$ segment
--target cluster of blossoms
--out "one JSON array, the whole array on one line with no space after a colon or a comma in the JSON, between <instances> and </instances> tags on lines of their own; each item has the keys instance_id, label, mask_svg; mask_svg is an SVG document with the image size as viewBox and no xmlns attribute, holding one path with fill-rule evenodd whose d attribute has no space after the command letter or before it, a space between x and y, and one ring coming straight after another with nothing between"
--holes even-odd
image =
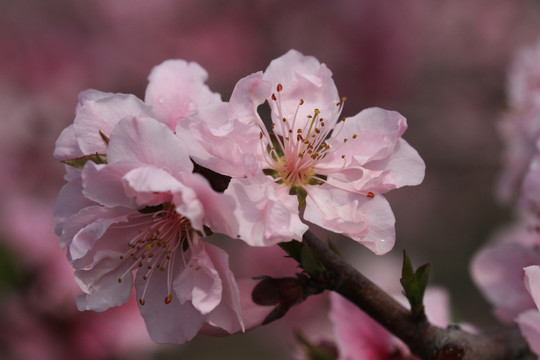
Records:
<instances>
[{"instance_id":1,"label":"cluster of blossoms","mask_svg":"<svg viewBox=\"0 0 540 360\"><path fill-rule=\"evenodd\" d=\"M503 200L516 206L517 219L515 223L497 234L490 245L480 250L475 256L471 265L471 272L473 278L486 297L494 306L495 315L503 322L509 324L517 323L534 353L540 354L540 180L540 66L540 41L535 45L524 49L518 53L510 70L508 92L510 109L505 113L500 124L500 132L506 146L504 156L504 167L499 181L498 196Z\"/></svg>"},{"instance_id":2,"label":"cluster of blossoms","mask_svg":"<svg viewBox=\"0 0 540 360\"><path fill-rule=\"evenodd\" d=\"M425 166L417 152L401 137L407 127L405 118L396 112L372 108L348 118L340 116L346 99L339 97L329 69L315 59L293 50L272 61L266 70L249 75L238 82L227 103L205 85L207 74L198 64L169 59L151 71L144 101L132 95L114 94L88 89L80 94L74 123L63 131L57 141L54 156L66 164L66 184L60 192L55 211L56 231L75 271L75 279L84 293L76 298L78 309L102 311L125 303L135 287L140 310L152 339L158 342L184 343L200 332L211 334L239 332L262 323L258 318L268 315L252 304L251 287L236 279L230 269L228 253L209 241L216 232L252 246L269 246L293 240L301 241L310 223L354 239L377 254L383 254L392 249L395 240L394 217L383 193L402 186L419 184L423 180ZM265 100L269 106L271 126L266 126L259 113ZM231 181L218 191L208 172Z\"/></svg>"}]
</instances>

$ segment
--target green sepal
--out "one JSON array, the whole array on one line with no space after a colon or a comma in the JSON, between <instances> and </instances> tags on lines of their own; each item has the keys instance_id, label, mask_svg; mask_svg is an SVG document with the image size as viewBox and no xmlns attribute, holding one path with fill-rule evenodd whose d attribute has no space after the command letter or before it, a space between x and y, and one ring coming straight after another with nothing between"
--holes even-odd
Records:
<instances>
[{"instance_id":1,"label":"green sepal","mask_svg":"<svg viewBox=\"0 0 540 360\"><path fill-rule=\"evenodd\" d=\"M289 195L296 195L298 200L298 208L299 210L303 208L306 204L307 193L305 189L298 185L296 185L291 187L289 191Z\"/></svg>"},{"instance_id":2,"label":"green sepal","mask_svg":"<svg viewBox=\"0 0 540 360\"><path fill-rule=\"evenodd\" d=\"M329 238L328 237L327 242L329 247L336 255L341 256L341 254L339 250L333 241Z\"/></svg>"},{"instance_id":3,"label":"green sepal","mask_svg":"<svg viewBox=\"0 0 540 360\"><path fill-rule=\"evenodd\" d=\"M302 247L301 252L301 259L300 264L303 269L311 276L317 276L323 273L325 270L324 266L320 262L317 256L314 252L308 245Z\"/></svg>"},{"instance_id":4,"label":"green sepal","mask_svg":"<svg viewBox=\"0 0 540 360\"><path fill-rule=\"evenodd\" d=\"M73 159L63 160L62 163L77 168L82 169L87 162L91 161L97 164L107 164L107 158L105 154L101 154L95 153L96 154L87 155L77 158Z\"/></svg>"},{"instance_id":5,"label":"green sepal","mask_svg":"<svg viewBox=\"0 0 540 360\"><path fill-rule=\"evenodd\" d=\"M289 257L293 259L299 263L301 263L301 255L302 247L304 247L304 244L296 240L291 240L293 241L279 243L278 245L287 253Z\"/></svg>"},{"instance_id":6,"label":"green sepal","mask_svg":"<svg viewBox=\"0 0 540 360\"><path fill-rule=\"evenodd\" d=\"M267 146L267 151L272 157L274 161L280 161L280 159L284 157L284 153L280 143L280 140L273 134L271 134L270 136L271 142L271 146L269 143Z\"/></svg>"},{"instance_id":7,"label":"green sepal","mask_svg":"<svg viewBox=\"0 0 540 360\"><path fill-rule=\"evenodd\" d=\"M312 177L308 180L308 184L311 185L322 185L327 179L327 175L317 174L316 175Z\"/></svg>"},{"instance_id":8,"label":"green sepal","mask_svg":"<svg viewBox=\"0 0 540 360\"><path fill-rule=\"evenodd\" d=\"M211 228L205 225L203 225L203 231L205 235L206 236L210 236L214 234L214 233L211 229Z\"/></svg>"},{"instance_id":9,"label":"green sepal","mask_svg":"<svg viewBox=\"0 0 540 360\"><path fill-rule=\"evenodd\" d=\"M270 176L275 179L275 178L279 177L279 172L273 169L266 168L268 169L263 169L262 172L266 175Z\"/></svg>"},{"instance_id":10,"label":"green sepal","mask_svg":"<svg viewBox=\"0 0 540 360\"><path fill-rule=\"evenodd\" d=\"M324 346L319 346L315 345L310 341L306 338L304 334L300 332L296 332L295 335L296 339L305 349L306 359L313 360L336 360L337 358L336 354L333 354L337 351L334 349L330 349Z\"/></svg>"},{"instance_id":11,"label":"green sepal","mask_svg":"<svg viewBox=\"0 0 540 360\"><path fill-rule=\"evenodd\" d=\"M423 302L424 293L428 283L430 266L428 263L420 266L415 272L410 259L405 250L404 255L402 271L402 275L400 282L404 290L404 294L408 300L411 306L411 310L413 314L423 314L424 309Z\"/></svg>"}]
</instances>

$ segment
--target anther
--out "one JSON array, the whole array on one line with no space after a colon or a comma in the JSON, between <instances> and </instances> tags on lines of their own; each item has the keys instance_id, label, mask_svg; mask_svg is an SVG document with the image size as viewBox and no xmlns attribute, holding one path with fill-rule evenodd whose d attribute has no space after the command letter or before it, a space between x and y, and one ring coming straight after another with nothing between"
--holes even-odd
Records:
<instances>
[{"instance_id":1,"label":"anther","mask_svg":"<svg viewBox=\"0 0 540 360\"><path fill-rule=\"evenodd\" d=\"M278 84L277 86L277 90L278 92L282 91L283 87L282 84Z\"/></svg>"},{"instance_id":2,"label":"anther","mask_svg":"<svg viewBox=\"0 0 540 360\"><path fill-rule=\"evenodd\" d=\"M276 101L277 99L275 95L276 94L272 94L271 97L273 101Z\"/></svg>"},{"instance_id":3,"label":"anther","mask_svg":"<svg viewBox=\"0 0 540 360\"><path fill-rule=\"evenodd\" d=\"M374 198L375 194L372 192L368 192L367 197L370 198Z\"/></svg>"},{"instance_id":4,"label":"anther","mask_svg":"<svg viewBox=\"0 0 540 360\"><path fill-rule=\"evenodd\" d=\"M304 100L302 99L300 99L300 105L303 105L304 104Z\"/></svg>"},{"instance_id":5,"label":"anther","mask_svg":"<svg viewBox=\"0 0 540 360\"><path fill-rule=\"evenodd\" d=\"M142 307L145 303L145 300L141 298L140 300L139 298L139 302Z\"/></svg>"},{"instance_id":6,"label":"anther","mask_svg":"<svg viewBox=\"0 0 540 360\"><path fill-rule=\"evenodd\" d=\"M357 134L353 134L352 138L355 139L357 138Z\"/></svg>"},{"instance_id":7,"label":"anther","mask_svg":"<svg viewBox=\"0 0 540 360\"><path fill-rule=\"evenodd\" d=\"M172 299L172 294L169 294L164 300L165 304L167 304L171 303Z\"/></svg>"}]
</instances>

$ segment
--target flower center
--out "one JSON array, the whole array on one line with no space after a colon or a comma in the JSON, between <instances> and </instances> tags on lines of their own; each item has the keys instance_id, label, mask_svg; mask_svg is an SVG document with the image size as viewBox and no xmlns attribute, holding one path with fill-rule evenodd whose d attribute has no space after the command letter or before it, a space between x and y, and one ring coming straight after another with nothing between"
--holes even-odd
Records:
<instances>
[{"instance_id":1,"label":"flower center","mask_svg":"<svg viewBox=\"0 0 540 360\"><path fill-rule=\"evenodd\" d=\"M274 92L271 97L277 108L273 113L272 130L270 134L263 125L261 128L260 139L267 138L262 144L267 144L263 152L268 167L263 170L265 174L273 176L277 182L285 184L293 188L308 185L320 185L326 180L326 176L321 174L317 167L318 162L334 149L326 141L332 131L336 130L336 126L340 119L342 108L346 98L336 104L336 110L330 114L328 119L323 118L319 109L315 108L305 119L299 119L299 111L304 102L303 98L299 100L296 110L290 119L283 115L280 93L284 90L282 84L277 85L277 96Z\"/></svg>"},{"instance_id":2,"label":"flower center","mask_svg":"<svg viewBox=\"0 0 540 360\"><path fill-rule=\"evenodd\" d=\"M119 258L123 261L131 264L121 277L117 279L120 284L127 273L137 268L145 273L142 278L146 281L143 292L139 300L140 305L144 305L145 301L145 296L148 284L153 274L157 271L163 272L167 271L167 283L168 293L164 301L167 305L172 299L172 275L175 259L179 249L183 252L190 246L190 237L191 225L188 219L177 212L172 204L164 204L157 207L157 209L151 208L143 209L141 212L151 211L150 218L150 226L144 230L140 231L136 236L129 241L128 245L129 249Z\"/></svg>"}]
</instances>

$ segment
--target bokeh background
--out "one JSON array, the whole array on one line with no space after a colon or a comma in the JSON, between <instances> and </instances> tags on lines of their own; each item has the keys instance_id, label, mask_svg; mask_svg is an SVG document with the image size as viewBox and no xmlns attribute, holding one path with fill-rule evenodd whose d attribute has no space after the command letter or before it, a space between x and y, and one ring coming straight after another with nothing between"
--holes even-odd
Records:
<instances>
[{"instance_id":1,"label":"bokeh background","mask_svg":"<svg viewBox=\"0 0 540 360\"><path fill-rule=\"evenodd\" d=\"M500 168L502 147L495 126L506 107L507 70L517 49L536 42L540 32L540 2L497 0L379 1L371 0L295 1L261 0L113 0L73 1L65 0L0 1L0 309L0 358L13 360L46 359L292 359L292 330L326 314L322 307L248 333L224 338L201 337L183 346L154 345L148 339L134 304L102 313L78 313L72 300L78 292L71 269L53 231L52 213L57 192L63 184L63 166L52 158L54 143L61 130L72 122L78 93L88 87L110 92L133 93L142 98L150 69L170 57L199 62L209 73L208 85L228 99L237 80L253 72L265 69L269 62L293 47L329 65L341 95L349 97L343 115L352 116L365 107L377 106L398 111L408 118L409 129L404 136L419 152L427 163L426 181L418 187L397 190L389 195L397 220L397 245L390 255L378 259L360 246L344 240L337 241L358 267L372 273L394 271L397 280L399 266L388 264L388 258L398 258L405 247L416 264L432 263L432 282L450 290L455 319L472 323L482 329L497 327L488 307L468 278L469 259L494 231L511 219L510 209L495 202L494 187ZM240 251L230 256L242 266L245 259ZM264 269L255 269L253 275L264 275Z\"/></svg>"}]
</instances>

